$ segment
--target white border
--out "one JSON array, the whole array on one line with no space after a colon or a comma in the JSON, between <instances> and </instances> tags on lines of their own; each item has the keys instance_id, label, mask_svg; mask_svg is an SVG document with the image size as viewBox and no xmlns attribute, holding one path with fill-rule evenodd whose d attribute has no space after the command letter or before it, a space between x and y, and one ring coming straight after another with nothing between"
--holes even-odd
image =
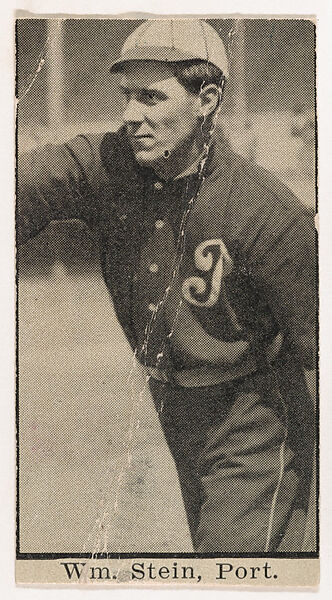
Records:
<instances>
[{"instance_id":1,"label":"white border","mask_svg":"<svg viewBox=\"0 0 332 600\"><path fill-rule=\"evenodd\" d=\"M307 598L315 592L281 592L184 590L114 590L40 589L16 588L14 582L14 492L15 474L14 421L14 271L13 267L14 253L13 245L14 149L13 87L14 83L13 30L14 9L40 13L115 14L130 11L166 14L232 14L236 13L251 14L318 15L317 45L318 61L319 164L321 295L321 468L321 515L322 519L321 536L321 555L322 575L319 596L329 593L332 574L331 511L332 507L329 501L332 493L330 461L329 455L332 451L331 410L332 395L329 358L332 333L332 316L329 309L332 298L332 287L327 283L332 279L331 240L332 236L331 223L331 74L332 55L331 32L332 20L329 0L268 0L224 0L220 1L206 0L199 2L179 0L123 0L119 3L114 0L29 0L5 0L0 10L1 82L1 132L0 163L1 205L0 228L1 302L0 389L3 408L0 421L0 475L2 484L0 518L0 585L3 598L32 598L37 600L47 598L82 598L85 593L89 599L102 597L125 598L132 593L143 599L150 596L191 597L208 593L210 597L218 598L239 593L259 598L285 599L285 595Z\"/></svg>"}]
</instances>

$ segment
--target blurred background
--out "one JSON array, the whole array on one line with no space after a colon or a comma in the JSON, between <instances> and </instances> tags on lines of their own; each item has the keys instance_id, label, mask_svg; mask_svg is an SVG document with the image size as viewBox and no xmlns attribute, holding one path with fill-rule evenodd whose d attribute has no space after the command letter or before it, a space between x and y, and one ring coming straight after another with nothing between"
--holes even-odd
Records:
<instances>
[{"instance_id":1,"label":"blurred background","mask_svg":"<svg viewBox=\"0 0 332 600\"><path fill-rule=\"evenodd\" d=\"M191 551L191 544L174 467L157 420L145 382L117 322L109 296L102 279L95 242L88 230L79 222L69 221L52 225L18 251L19 283L20 494L20 532L22 552L76 552L106 549L111 552L160 552ZM309 206L315 205L315 32L312 21L300 19L207 19L222 37L230 58L230 77L219 122L236 151L274 172ZM62 141L80 133L114 130L121 124L121 102L117 87L117 75L109 75L109 65L118 55L125 39L141 22L136 20L72 19L63 20L19 19L17 25L18 148L21 152L50 141Z\"/></svg>"}]
</instances>

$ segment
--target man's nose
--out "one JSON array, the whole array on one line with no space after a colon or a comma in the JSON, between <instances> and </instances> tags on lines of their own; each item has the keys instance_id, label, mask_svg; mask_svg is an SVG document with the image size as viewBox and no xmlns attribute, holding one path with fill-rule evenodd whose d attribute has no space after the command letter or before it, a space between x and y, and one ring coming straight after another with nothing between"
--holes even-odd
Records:
<instances>
[{"instance_id":1,"label":"man's nose","mask_svg":"<svg viewBox=\"0 0 332 600\"><path fill-rule=\"evenodd\" d=\"M141 123L144 119L140 105L141 104L134 99L130 99L127 104L123 114L123 119L124 123Z\"/></svg>"}]
</instances>

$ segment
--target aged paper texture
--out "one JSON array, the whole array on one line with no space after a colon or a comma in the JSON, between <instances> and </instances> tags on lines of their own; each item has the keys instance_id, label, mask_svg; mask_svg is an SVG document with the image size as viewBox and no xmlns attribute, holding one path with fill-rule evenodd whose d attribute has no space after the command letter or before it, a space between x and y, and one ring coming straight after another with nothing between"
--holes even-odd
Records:
<instances>
[{"instance_id":1,"label":"aged paper texture","mask_svg":"<svg viewBox=\"0 0 332 600\"><path fill-rule=\"evenodd\" d=\"M316 586L319 579L317 460L318 418L316 399L317 324L316 156L315 21L313 17L186 16L52 17L20 14L16 21L17 189L16 200L17 266L17 545L16 579L19 584L236 586Z\"/></svg>"}]
</instances>

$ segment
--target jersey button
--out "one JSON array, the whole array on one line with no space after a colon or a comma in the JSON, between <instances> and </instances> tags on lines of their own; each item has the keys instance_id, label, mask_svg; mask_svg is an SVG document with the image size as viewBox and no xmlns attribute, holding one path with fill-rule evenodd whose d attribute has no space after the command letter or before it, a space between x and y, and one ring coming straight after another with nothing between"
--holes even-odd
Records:
<instances>
[{"instance_id":1,"label":"jersey button","mask_svg":"<svg viewBox=\"0 0 332 600\"><path fill-rule=\"evenodd\" d=\"M148 308L150 312L154 312L156 309L156 305L152 303L151 302L148 306Z\"/></svg>"},{"instance_id":2,"label":"jersey button","mask_svg":"<svg viewBox=\"0 0 332 600\"><path fill-rule=\"evenodd\" d=\"M161 229L163 228L165 224L164 221L160 220L157 220L155 223L156 230L157 229Z\"/></svg>"},{"instance_id":3,"label":"jersey button","mask_svg":"<svg viewBox=\"0 0 332 600\"><path fill-rule=\"evenodd\" d=\"M157 273L159 269L158 265L155 263L151 263L149 267L149 271L152 273Z\"/></svg>"},{"instance_id":4,"label":"jersey button","mask_svg":"<svg viewBox=\"0 0 332 600\"><path fill-rule=\"evenodd\" d=\"M154 187L156 190L160 190L159 191L163 189L163 184L161 182L157 181L154 183Z\"/></svg>"}]
</instances>

